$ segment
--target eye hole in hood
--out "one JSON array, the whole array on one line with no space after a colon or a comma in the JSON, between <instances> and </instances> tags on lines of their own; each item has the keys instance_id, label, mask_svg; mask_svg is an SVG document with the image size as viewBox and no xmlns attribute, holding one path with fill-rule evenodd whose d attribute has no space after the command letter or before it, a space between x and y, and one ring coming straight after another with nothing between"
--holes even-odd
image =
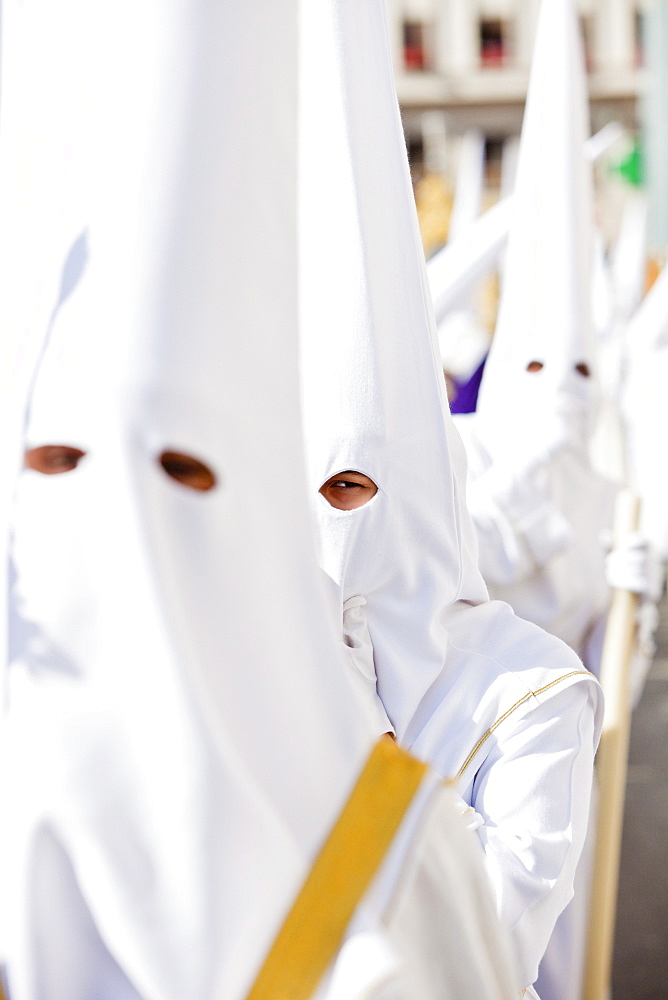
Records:
<instances>
[{"instance_id":1,"label":"eye hole in hood","mask_svg":"<svg viewBox=\"0 0 668 1000\"><path fill-rule=\"evenodd\" d=\"M80 460L87 455L85 451L71 446L59 444L49 444L26 450L24 460L25 467L45 475L55 475L72 471L76 468Z\"/></svg>"},{"instance_id":2,"label":"eye hole in hood","mask_svg":"<svg viewBox=\"0 0 668 1000\"><path fill-rule=\"evenodd\" d=\"M170 450L165 450L159 457L158 461L168 476L188 488L202 492L208 491L214 488L217 483L216 475L205 463L191 455Z\"/></svg>"},{"instance_id":3,"label":"eye hole in hood","mask_svg":"<svg viewBox=\"0 0 668 1000\"><path fill-rule=\"evenodd\" d=\"M365 474L351 470L346 470L331 477L320 488L319 492L332 507L341 510L354 510L364 505L375 496L378 491L377 485Z\"/></svg>"},{"instance_id":4,"label":"eye hole in hood","mask_svg":"<svg viewBox=\"0 0 668 1000\"><path fill-rule=\"evenodd\" d=\"M534 373L540 371L544 368L544 363L537 360L533 360L528 363L526 369L527 372Z\"/></svg>"},{"instance_id":5,"label":"eye hole in hood","mask_svg":"<svg viewBox=\"0 0 668 1000\"><path fill-rule=\"evenodd\" d=\"M586 362L580 362L574 366L575 370L581 375L586 378L590 377L591 373L590 369Z\"/></svg>"}]
</instances>

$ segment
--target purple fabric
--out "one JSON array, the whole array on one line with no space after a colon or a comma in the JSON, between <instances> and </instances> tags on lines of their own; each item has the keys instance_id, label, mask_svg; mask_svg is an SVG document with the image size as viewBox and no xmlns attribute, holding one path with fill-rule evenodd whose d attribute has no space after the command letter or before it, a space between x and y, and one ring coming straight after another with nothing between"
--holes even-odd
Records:
<instances>
[{"instance_id":1,"label":"purple fabric","mask_svg":"<svg viewBox=\"0 0 668 1000\"><path fill-rule=\"evenodd\" d=\"M453 379L456 390L456 396L450 405L451 413L468 413L476 411L477 399L486 360L485 358L467 382L461 383Z\"/></svg>"}]
</instances>

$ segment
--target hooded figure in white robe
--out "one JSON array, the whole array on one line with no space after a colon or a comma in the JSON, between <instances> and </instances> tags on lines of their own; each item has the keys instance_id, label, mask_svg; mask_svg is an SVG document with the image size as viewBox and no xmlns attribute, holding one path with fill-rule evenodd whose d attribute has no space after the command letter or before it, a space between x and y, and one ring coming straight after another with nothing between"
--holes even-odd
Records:
<instances>
[{"instance_id":1,"label":"hooded figure in white robe","mask_svg":"<svg viewBox=\"0 0 668 1000\"><path fill-rule=\"evenodd\" d=\"M311 865L374 746L378 726L364 693L355 691L327 616L307 521L297 382L296 212L297 4L251 0L220 6L197 2L117 4L107 16L73 0L59 14L78 31L61 39L69 72L82 67L80 45L92 62L86 162L96 172L85 205L86 230L35 269L35 290L46 297L51 270L67 272L67 294L56 304L25 412L25 466L17 478L11 518L10 661L6 670L1 739L0 957L9 1000L182 1000L245 997ZM484 998L512 1000L510 963L479 860L441 776L419 766L421 778L384 861L347 929L347 941L316 995L321 998ZM320 893L313 923L325 926L341 901L346 879ZM392 744L381 743L392 775L410 758ZM298 937L288 957L314 960ZM376 802L380 816L392 807L391 795ZM250 76L245 56L253 50L258 64ZM22 3L26 17L44 4ZM354 850L342 867L355 871ZM259 273L267 295L256 294Z\"/></svg>"},{"instance_id":2,"label":"hooded figure in white robe","mask_svg":"<svg viewBox=\"0 0 668 1000\"><path fill-rule=\"evenodd\" d=\"M631 590L648 599L643 605L642 636L633 664L634 703L639 696L651 656L655 616L650 609L657 594L656 559L647 536L631 535L617 551L608 555L617 482L606 477L592 451L601 439L603 395L614 395L609 383L601 395L599 353L593 311L594 290L600 282L595 231L585 63L573 0L543 0L537 29L533 63L524 117L498 321L479 394L476 413L454 418L466 448L468 463L468 500L479 542L479 565L492 596L509 601L517 613L565 640L594 672L598 672L611 586ZM623 451L624 442L615 440L615 453Z\"/></svg>"},{"instance_id":3,"label":"hooded figure in white robe","mask_svg":"<svg viewBox=\"0 0 668 1000\"><path fill-rule=\"evenodd\" d=\"M454 419L465 445L469 464L467 494L478 537L480 568L492 596L508 601L517 613L563 639L598 673L611 584L633 590L637 551L630 547L606 563L606 535L610 534L616 486L592 465L591 445L598 415L598 361L592 314L592 267L594 259L594 221L591 161L585 150L589 133L586 75L576 9L572 0L543 0L540 10L520 146L498 321L481 386L476 413ZM587 861L580 869L577 899L560 920L537 985L544 1000L570 1000L580 995L587 911Z\"/></svg>"},{"instance_id":4,"label":"hooded figure in white robe","mask_svg":"<svg viewBox=\"0 0 668 1000\"><path fill-rule=\"evenodd\" d=\"M365 678L371 698L378 699L399 742L456 780L463 804L479 839L500 915L512 934L518 965L517 990L530 988L555 921L571 895L573 874L586 832L593 757L600 725L600 695L597 683L567 646L515 616L506 604L490 601L476 564L475 534L465 506L463 451L447 411L393 79L382 0L310 0L303 4L300 194L302 377L308 477L321 564L330 578L337 617L353 668Z\"/></svg>"},{"instance_id":5,"label":"hooded figure in white robe","mask_svg":"<svg viewBox=\"0 0 668 1000\"><path fill-rule=\"evenodd\" d=\"M587 658L587 646L608 608L609 592L605 576L603 530L610 528L614 487L591 468L589 447L596 417L597 387L596 349L591 317L591 270L594 240L591 163L584 153L588 131L586 83L576 12L570 0L544 0L540 13L522 133L499 316L474 415L456 418L456 425L464 440L469 464L469 502L479 540L481 570L492 595L509 601L518 613L559 636L595 667L595 655Z\"/></svg>"}]
</instances>

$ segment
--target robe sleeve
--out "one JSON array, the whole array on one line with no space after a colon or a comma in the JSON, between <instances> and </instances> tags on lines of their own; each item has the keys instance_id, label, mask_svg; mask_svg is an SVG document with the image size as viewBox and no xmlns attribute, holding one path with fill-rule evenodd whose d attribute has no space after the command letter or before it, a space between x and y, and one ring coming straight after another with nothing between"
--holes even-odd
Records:
<instances>
[{"instance_id":1,"label":"robe sleeve","mask_svg":"<svg viewBox=\"0 0 668 1000\"><path fill-rule=\"evenodd\" d=\"M468 463L467 504L476 530L479 552L479 568L487 584L493 586L518 582L529 576L572 542L573 533L571 525L554 503L550 475L553 460L566 444L561 429L554 429L542 434L530 445L518 446L502 460L493 461L478 435L477 413L455 416L454 422L465 448Z\"/></svg>"},{"instance_id":2,"label":"robe sleeve","mask_svg":"<svg viewBox=\"0 0 668 1000\"><path fill-rule=\"evenodd\" d=\"M479 564L482 575L488 584L499 585L517 582L529 576L570 543L573 532L568 522L550 499L529 479L522 481L492 468L467 486L467 503L476 528L479 547Z\"/></svg>"},{"instance_id":3,"label":"robe sleeve","mask_svg":"<svg viewBox=\"0 0 668 1000\"><path fill-rule=\"evenodd\" d=\"M485 865L496 900L497 911L512 937L523 987L531 985L538 976L538 967L559 914L572 897L575 869L583 847L589 815L595 745L595 709L589 685L578 684L558 693L529 713L511 733L500 738L463 796L482 820L476 831L483 848Z\"/></svg>"}]
</instances>

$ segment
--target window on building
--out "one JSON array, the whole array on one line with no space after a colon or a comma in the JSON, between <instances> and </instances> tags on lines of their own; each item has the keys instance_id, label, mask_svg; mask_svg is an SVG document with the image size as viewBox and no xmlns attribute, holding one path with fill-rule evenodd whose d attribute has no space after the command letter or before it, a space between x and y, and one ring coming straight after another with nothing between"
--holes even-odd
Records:
<instances>
[{"instance_id":1,"label":"window on building","mask_svg":"<svg viewBox=\"0 0 668 1000\"><path fill-rule=\"evenodd\" d=\"M423 22L411 20L403 22L403 49L405 69L409 71L421 71L431 69L431 54L429 44L429 33L428 26Z\"/></svg>"},{"instance_id":2,"label":"window on building","mask_svg":"<svg viewBox=\"0 0 668 1000\"><path fill-rule=\"evenodd\" d=\"M507 62L508 54L508 35L507 24L501 19L481 19L479 28L481 65L486 68L501 67Z\"/></svg>"}]
</instances>

